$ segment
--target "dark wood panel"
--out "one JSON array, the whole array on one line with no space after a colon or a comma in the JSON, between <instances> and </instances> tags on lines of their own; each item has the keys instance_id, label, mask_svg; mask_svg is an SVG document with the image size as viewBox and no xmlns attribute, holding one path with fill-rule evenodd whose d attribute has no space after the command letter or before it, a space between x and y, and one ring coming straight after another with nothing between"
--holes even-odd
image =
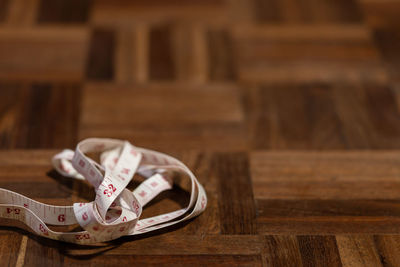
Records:
<instances>
[{"instance_id":1,"label":"dark wood panel","mask_svg":"<svg viewBox=\"0 0 400 267\"><path fill-rule=\"evenodd\" d=\"M83 266L88 264L95 265L103 265L101 264L114 265L126 264L128 265L133 264L149 266L203 266L207 265L218 266L262 266L260 256L236 255L217 255L219 256L211 255L181 255L174 256L160 255L146 256L140 255L138 256L125 256L121 257L109 256L86 260L73 259L69 258L64 261L65 266Z\"/></svg>"},{"instance_id":2,"label":"dark wood panel","mask_svg":"<svg viewBox=\"0 0 400 267\"><path fill-rule=\"evenodd\" d=\"M337 23L351 23L360 22L362 18L361 12L356 1L352 0L339 0L341 1L329 0L320 1L312 0L303 1L295 0L285 0L281 1L277 0L255 0L255 11L257 19L262 22L281 23L283 22L288 23Z\"/></svg>"},{"instance_id":3,"label":"dark wood panel","mask_svg":"<svg viewBox=\"0 0 400 267\"><path fill-rule=\"evenodd\" d=\"M388 28L390 29L379 29L374 32L374 36L378 47L385 61L388 65L389 71L396 83L400 80L400 70L399 72L400 64L400 53L398 49L400 42L400 31L396 29Z\"/></svg>"},{"instance_id":4,"label":"dark wood panel","mask_svg":"<svg viewBox=\"0 0 400 267\"><path fill-rule=\"evenodd\" d=\"M281 149L342 149L347 147L343 136L341 123L335 109L335 104L331 94L331 88L325 84L310 85L269 86L247 90L247 108L250 125L252 147L258 149L266 148Z\"/></svg>"},{"instance_id":5,"label":"dark wood panel","mask_svg":"<svg viewBox=\"0 0 400 267\"><path fill-rule=\"evenodd\" d=\"M6 17L7 13L8 6L10 1L8 0L1 0L0 3L0 23L4 22Z\"/></svg>"},{"instance_id":6,"label":"dark wood panel","mask_svg":"<svg viewBox=\"0 0 400 267\"><path fill-rule=\"evenodd\" d=\"M60 23L64 24L73 23L85 23L88 19L91 0L53 0L40 0L40 3L38 13L38 23Z\"/></svg>"},{"instance_id":7,"label":"dark wood panel","mask_svg":"<svg viewBox=\"0 0 400 267\"><path fill-rule=\"evenodd\" d=\"M175 64L174 58L172 54L171 31L171 27L168 25L162 26L153 27L150 32L149 56L150 66L150 79L155 80L173 80L175 77Z\"/></svg>"},{"instance_id":8,"label":"dark wood panel","mask_svg":"<svg viewBox=\"0 0 400 267\"><path fill-rule=\"evenodd\" d=\"M29 238L26 245L26 251L24 259L24 265L29 266L50 266L48 265L60 266L64 260L64 255L60 251L62 250L63 244L59 242L52 242L40 240ZM39 258L38 255L43 255Z\"/></svg>"},{"instance_id":9,"label":"dark wood panel","mask_svg":"<svg viewBox=\"0 0 400 267\"><path fill-rule=\"evenodd\" d=\"M235 63L233 60L233 50L232 39L229 32L221 30L213 30L208 33L208 48L209 52L210 80L213 81L225 81L234 80L236 76L236 70Z\"/></svg>"},{"instance_id":10,"label":"dark wood panel","mask_svg":"<svg viewBox=\"0 0 400 267\"><path fill-rule=\"evenodd\" d=\"M400 117L395 96L390 88L377 85L348 85L332 86L317 83L312 85L308 84L278 86L272 85L245 90L245 102L253 148L294 149L333 149L356 148L362 149L367 148L394 148L400 146L399 137L400 130L399 125Z\"/></svg>"},{"instance_id":11,"label":"dark wood panel","mask_svg":"<svg viewBox=\"0 0 400 267\"><path fill-rule=\"evenodd\" d=\"M136 86L132 88L128 86L90 85L85 88L83 98L83 107L80 128L80 139L92 136L117 138L129 140L135 145L162 150L208 148L224 150L228 148L240 149L246 147L246 135L244 127L242 126L243 116L238 88L225 84L209 85L211 86L180 84L166 84L162 83L143 86Z\"/></svg>"},{"instance_id":12,"label":"dark wood panel","mask_svg":"<svg viewBox=\"0 0 400 267\"><path fill-rule=\"evenodd\" d=\"M355 200L257 200L258 215L257 222L260 229L260 233L278 233L282 232L291 234L312 233L324 234L325 233L397 233L396 226L400 220L399 211L399 203L394 201Z\"/></svg>"},{"instance_id":13,"label":"dark wood panel","mask_svg":"<svg viewBox=\"0 0 400 267\"><path fill-rule=\"evenodd\" d=\"M13 233L7 232L9 233L1 233L0 236L0 256L2 260L2 262L6 263L10 265L16 265L20 254L20 249L22 236L18 233Z\"/></svg>"},{"instance_id":14,"label":"dark wood panel","mask_svg":"<svg viewBox=\"0 0 400 267\"><path fill-rule=\"evenodd\" d=\"M287 236L278 235L274 236L265 236L265 245L264 250L262 254L265 260L266 266L286 266L290 265L297 266L302 266L302 259L299 247L299 244L296 236Z\"/></svg>"},{"instance_id":15,"label":"dark wood panel","mask_svg":"<svg viewBox=\"0 0 400 267\"><path fill-rule=\"evenodd\" d=\"M86 75L89 80L112 80L114 77L114 64L115 34L113 31L106 29L95 29L91 35L89 50L88 61L86 67Z\"/></svg>"},{"instance_id":16,"label":"dark wood panel","mask_svg":"<svg viewBox=\"0 0 400 267\"><path fill-rule=\"evenodd\" d=\"M332 216L337 217L353 217L361 216L376 217L387 217L387 221L391 218L396 219L400 216L400 202L395 200L390 201L382 200L258 200L257 204L259 215L258 219L281 217L293 218L302 217L328 217Z\"/></svg>"},{"instance_id":17,"label":"dark wood panel","mask_svg":"<svg viewBox=\"0 0 400 267\"><path fill-rule=\"evenodd\" d=\"M303 266L342 266L335 238L334 236L300 236L297 238L299 243L299 248L302 254Z\"/></svg>"},{"instance_id":18,"label":"dark wood panel","mask_svg":"<svg viewBox=\"0 0 400 267\"><path fill-rule=\"evenodd\" d=\"M254 205L253 195L250 178L249 165L247 155L243 153L238 153L234 154L217 154L215 160L214 166L219 180L219 208L221 224L221 234L255 234L257 231L254 221L256 216Z\"/></svg>"},{"instance_id":19,"label":"dark wood panel","mask_svg":"<svg viewBox=\"0 0 400 267\"><path fill-rule=\"evenodd\" d=\"M79 119L80 85L76 84L58 84L44 83L24 84L6 83L1 85L0 93L2 96L2 112L0 116L3 118L4 123L1 129L2 142L1 143L3 148L57 148L70 147L75 145L77 141L77 127Z\"/></svg>"}]
</instances>

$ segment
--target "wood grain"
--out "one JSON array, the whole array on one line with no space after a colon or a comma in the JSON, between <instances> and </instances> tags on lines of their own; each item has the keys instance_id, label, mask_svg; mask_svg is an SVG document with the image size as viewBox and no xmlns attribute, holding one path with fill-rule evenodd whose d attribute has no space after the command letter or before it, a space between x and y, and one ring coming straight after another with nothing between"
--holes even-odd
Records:
<instances>
[{"instance_id":1,"label":"wood grain","mask_svg":"<svg viewBox=\"0 0 400 267\"><path fill-rule=\"evenodd\" d=\"M87 49L88 35L87 31L83 28L78 28L74 27L68 28L61 32L56 27L44 27L46 28L28 29L20 28L22 29L4 28L0 29L0 79L5 80L52 81L80 81L83 77Z\"/></svg>"},{"instance_id":2,"label":"wood grain","mask_svg":"<svg viewBox=\"0 0 400 267\"><path fill-rule=\"evenodd\" d=\"M136 145L165 152L182 160L196 175L207 191L208 207L202 215L190 221L140 237L124 237L100 247L83 247L39 238L23 226L8 220L0 220L0 260L4 266L85 266L89 265L192 266L400 266L400 197L400 71L400 23L398 17L400 5L398 0L121 0L114 1L96 0L0 0L0 187L11 189L45 203L63 205L94 200L94 190L86 183L59 176L50 166L50 157L63 148L74 148L78 140L89 137L104 137L124 139ZM150 203L143 213L143 218L186 206L189 185L180 182L170 192L164 192ZM137 175L128 188L134 189L142 179Z\"/></svg>"}]
</instances>

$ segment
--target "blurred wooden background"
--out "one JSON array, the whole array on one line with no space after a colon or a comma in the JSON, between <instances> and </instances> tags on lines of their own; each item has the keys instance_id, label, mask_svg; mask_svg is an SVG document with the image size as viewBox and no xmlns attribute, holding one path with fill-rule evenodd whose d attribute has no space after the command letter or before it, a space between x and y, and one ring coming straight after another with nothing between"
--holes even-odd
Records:
<instances>
[{"instance_id":1,"label":"blurred wooden background","mask_svg":"<svg viewBox=\"0 0 400 267\"><path fill-rule=\"evenodd\" d=\"M66 205L84 199L91 201L92 192L84 184L63 178L51 171L50 157L61 148L73 148L78 140L92 136L126 139L137 145L173 154L191 167L208 192L209 206L203 215L186 224L140 238L123 238L114 242L107 248L84 248L39 238L25 231L3 226L0 230L0 261L5 265L32 266L138 264L176 266L208 265L229 266L400 266L400 150L400 4L398 0L118 0L0 0L0 187L7 188L48 203ZM150 214L179 206L185 193L174 190L153 203L146 212Z\"/></svg>"}]
</instances>

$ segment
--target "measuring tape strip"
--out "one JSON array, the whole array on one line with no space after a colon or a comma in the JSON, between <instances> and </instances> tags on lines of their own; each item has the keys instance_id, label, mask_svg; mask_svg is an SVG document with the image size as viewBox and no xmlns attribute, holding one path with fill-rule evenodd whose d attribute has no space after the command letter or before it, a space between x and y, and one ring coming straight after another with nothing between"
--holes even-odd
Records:
<instances>
[{"instance_id":1,"label":"measuring tape strip","mask_svg":"<svg viewBox=\"0 0 400 267\"><path fill-rule=\"evenodd\" d=\"M76 179L86 180L94 187L96 196L94 201L87 203L76 203L71 206L57 206L44 204L9 190L0 188L0 217L17 220L24 223L39 235L47 238L80 244L90 244L109 241L123 236L141 234L170 226L199 215L207 206L207 197L204 189L190 170L180 161L168 155L147 149L132 146L129 142L120 140L99 138L90 138L80 142L77 146L75 152L67 149L54 156L52 160L53 167L62 175ZM177 176L189 178L191 182L191 189L189 203L185 208L144 219L140 219L144 206L163 191L171 189ZM77 232L59 232L49 229L47 225L73 225L78 224L85 230ZM146 179L132 192L126 188L136 172ZM90 153L100 153L100 162L96 162L85 154Z\"/></svg>"}]
</instances>

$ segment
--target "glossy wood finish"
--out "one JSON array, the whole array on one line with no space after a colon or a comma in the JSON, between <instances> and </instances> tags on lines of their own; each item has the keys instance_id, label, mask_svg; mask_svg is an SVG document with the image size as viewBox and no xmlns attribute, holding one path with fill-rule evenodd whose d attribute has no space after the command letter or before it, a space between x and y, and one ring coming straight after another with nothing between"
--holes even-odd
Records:
<instances>
[{"instance_id":1,"label":"glossy wood finish","mask_svg":"<svg viewBox=\"0 0 400 267\"><path fill-rule=\"evenodd\" d=\"M95 196L88 184L61 177L52 170L49 161L52 155L64 147L73 148L78 140L93 136L126 139L137 145L162 151L176 156L191 168L205 187L209 198L207 210L198 218L174 227L139 237L124 237L102 247L81 247L39 238L9 221L2 220L0 230L0 262L5 265L30 266L120 265L125 264L170 266L400 266L400 260L400 99L399 82L400 6L398 0L305 0L186 0L85 1L47 0L0 0L0 187L10 189L47 203L63 205L92 200ZM179 187L158 197L145 211L144 217L175 209L185 204L186 191Z\"/></svg>"}]
</instances>

